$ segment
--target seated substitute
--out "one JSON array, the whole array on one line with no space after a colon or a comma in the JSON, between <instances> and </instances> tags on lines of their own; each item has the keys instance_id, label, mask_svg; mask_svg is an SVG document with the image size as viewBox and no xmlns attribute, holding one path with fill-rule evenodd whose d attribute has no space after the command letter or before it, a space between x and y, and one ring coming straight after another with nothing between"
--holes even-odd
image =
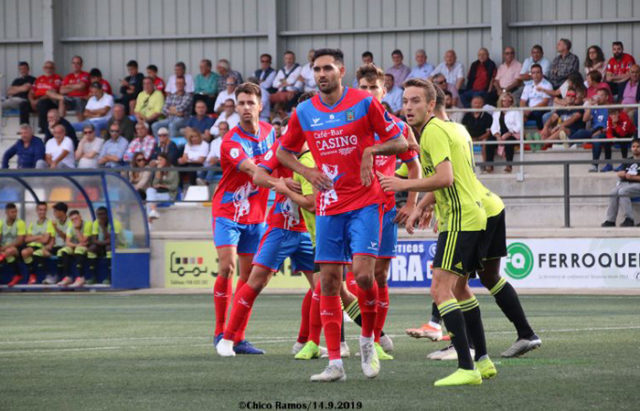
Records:
<instances>
[{"instance_id":1,"label":"seated substitute","mask_svg":"<svg viewBox=\"0 0 640 411\"><path fill-rule=\"evenodd\" d=\"M88 247L92 233L92 222L83 220L78 210L72 210L69 214L69 218L72 222L68 226L66 234L66 240L65 247L59 250L59 255L62 260L64 277L57 285L61 286L82 287L85 283L84 271L85 269L88 251ZM75 262L76 272L75 280L70 268L72 258Z\"/></svg>"},{"instance_id":2,"label":"seated substitute","mask_svg":"<svg viewBox=\"0 0 640 411\"><path fill-rule=\"evenodd\" d=\"M14 275L7 287L12 287L19 283L23 278L20 271L17 259L21 248L23 246L26 233L26 225L24 221L18 217L18 211L15 203L7 203L5 207L5 215L6 217L4 221L0 220L0 228L1 232L0 245L0 264L6 264L10 267Z\"/></svg>"},{"instance_id":3,"label":"seated substitute","mask_svg":"<svg viewBox=\"0 0 640 411\"><path fill-rule=\"evenodd\" d=\"M36 269L41 272L44 268L45 258L51 256L50 252L53 246L55 232L52 221L47 218L47 202L38 202L36 206L37 221L29 223L25 239L26 246L22 249L20 254L29 274L28 283L30 285L36 284L37 280Z\"/></svg>"}]
</instances>

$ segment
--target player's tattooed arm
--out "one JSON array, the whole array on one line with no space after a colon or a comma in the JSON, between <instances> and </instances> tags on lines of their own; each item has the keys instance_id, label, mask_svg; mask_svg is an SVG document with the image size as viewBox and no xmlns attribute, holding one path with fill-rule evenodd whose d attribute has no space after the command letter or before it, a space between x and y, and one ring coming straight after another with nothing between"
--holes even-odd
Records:
<instances>
[{"instance_id":1,"label":"player's tattooed arm","mask_svg":"<svg viewBox=\"0 0 640 411\"><path fill-rule=\"evenodd\" d=\"M321 191L330 189L333 185L333 181L325 174L317 168L310 168L303 165L294 154L284 149L280 146L277 151L277 157L281 164L297 173L301 175L317 189Z\"/></svg>"},{"instance_id":2,"label":"player's tattooed arm","mask_svg":"<svg viewBox=\"0 0 640 411\"><path fill-rule=\"evenodd\" d=\"M392 191L396 192L403 191L429 192L435 190L452 186L454 182L454 178L452 166L450 161L446 160L438 164L435 168L435 173L429 177L418 179L401 179L394 176L386 176L378 172L378 177L382 188L386 191Z\"/></svg>"}]
</instances>

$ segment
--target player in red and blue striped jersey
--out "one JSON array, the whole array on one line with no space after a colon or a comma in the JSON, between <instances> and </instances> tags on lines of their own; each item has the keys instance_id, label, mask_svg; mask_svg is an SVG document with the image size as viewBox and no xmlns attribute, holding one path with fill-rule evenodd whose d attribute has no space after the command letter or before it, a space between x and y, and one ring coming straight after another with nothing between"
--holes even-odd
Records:
<instances>
[{"instance_id":1,"label":"player in red and blue striped jersey","mask_svg":"<svg viewBox=\"0 0 640 411\"><path fill-rule=\"evenodd\" d=\"M342 51L335 49L321 49L316 51L313 63L314 77L320 93L299 105L289 121L287 131L281 138L281 145L277 152L280 162L303 176L319 190L316 209L316 263L320 264L322 291L320 304L321 316L329 353L329 366L321 373L311 377L311 381L333 381L346 379L340 353L340 337L342 310L339 294L342 282L342 265L348 262L346 250L350 249L353 257L353 270L359 287L358 298L362 316L362 333L360 338L361 364L366 377L373 378L379 374L380 364L374 345L373 331L377 310L378 288L374 278L374 268L379 249L380 234L384 198L381 187L373 172L375 156L401 153L407 150L408 145L397 125L376 99L366 92L345 87L341 84L345 73ZM295 154L300 152L307 141L317 168L306 167L299 162ZM376 145L374 136L377 132L381 143Z\"/></svg>"}]
</instances>

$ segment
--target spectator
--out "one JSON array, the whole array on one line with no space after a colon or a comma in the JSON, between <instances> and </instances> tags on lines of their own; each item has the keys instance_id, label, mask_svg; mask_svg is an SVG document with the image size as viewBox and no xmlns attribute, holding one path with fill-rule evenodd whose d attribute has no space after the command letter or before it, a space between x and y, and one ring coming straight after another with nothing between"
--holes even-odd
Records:
<instances>
[{"instance_id":1,"label":"spectator","mask_svg":"<svg viewBox=\"0 0 640 411\"><path fill-rule=\"evenodd\" d=\"M229 61L225 59L220 59L217 63L216 70L219 76L218 81L218 87L217 89L219 93L225 90L228 82L228 77L233 77L236 85L242 83L243 79L240 73L234 70L232 70Z\"/></svg>"},{"instance_id":2,"label":"spectator","mask_svg":"<svg viewBox=\"0 0 640 411\"><path fill-rule=\"evenodd\" d=\"M109 128L109 139L105 141L101 148L98 158L98 163L101 167L114 168L120 167L122 164L123 157L128 146L127 140L121 136L121 130L117 124L112 124Z\"/></svg>"},{"instance_id":3,"label":"spectator","mask_svg":"<svg viewBox=\"0 0 640 411\"><path fill-rule=\"evenodd\" d=\"M630 76L629 80L624 83L620 84L618 88L621 92L618 93L618 98L617 102L621 104L638 104L640 101L640 88L637 86L640 79L640 66L634 64L629 70ZM633 119L636 115L636 112L634 108L628 107L624 109Z\"/></svg>"},{"instance_id":4,"label":"spectator","mask_svg":"<svg viewBox=\"0 0 640 411\"><path fill-rule=\"evenodd\" d=\"M593 45L588 48L584 64L584 71L585 77L592 71L599 71L604 78L606 72L606 67L607 67L602 49L598 45Z\"/></svg>"},{"instance_id":5,"label":"spectator","mask_svg":"<svg viewBox=\"0 0 640 411\"><path fill-rule=\"evenodd\" d=\"M59 91L62 81L61 77L55 73L55 64L51 61L46 61L43 66L43 70L44 74L38 77L29 92L28 98L29 102L23 102L20 106L20 117L22 123L29 123L29 112L33 111L38 113L38 125L41 132L45 131L47 123L47 114L49 109L58 107L55 101L51 100L48 94L49 90Z\"/></svg>"},{"instance_id":6,"label":"spectator","mask_svg":"<svg viewBox=\"0 0 640 411\"><path fill-rule=\"evenodd\" d=\"M402 50L396 49L392 51L391 57L393 65L386 70L386 73L392 75L394 79L394 85L399 88L402 88L402 85L409 75L411 71L411 68L403 64L403 55Z\"/></svg>"},{"instance_id":7,"label":"spectator","mask_svg":"<svg viewBox=\"0 0 640 411\"><path fill-rule=\"evenodd\" d=\"M129 181L133 187L138 193L142 200L146 200L146 189L150 186L152 175L152 170L131 170L127 172ZM131 161L130 168L147 168L147 161L143 153L139 152L134 154L130 160Z\"/></svg>"},{"instance_id":8,"label":"spectator","mask_svg":"<svg viewBox=\"0 0 640 411\"><path fill-rule=\"evenodd\" d=\"M522 68L520 74L518 78L520 82L520 86L526 85L532 81L530 71L532 65L537 64L541 66L544 77L548 76L551 64L548 59L545 58L542 46L535 44L531 50L530 57L527 57L522 64Z\"/></svg>"},{"instance_id":9,"label":"spectator","mask_svg":"<svg viewBox=\"0 0 640 411\"><path fill-rule=\"evenodd\" d=\"M505 92L516 93L518 97L520 92L517 92L520 85L518 78L522 69L522 65L515 57L515 48L508 46L504 48L503 55L503 63L498 67L493 84L498 95L499 95Z\"/></svg>"},{"instance_id":10,"label":"spectator","mask_svg":"<svg viewBox=\"0 0 640 411\"><path fill-rule=\"evenodd\" d=\"M227 123L229 129L234 128L240 121L240 115L236 112L235 103L232 99L228 99L224 105L224 111L223 111L210 129L210 135L214 137L223 136L223 134L220 134L219 128L219 124L223 122Z\"/></svg>"},{"instance_id":11,"label":"spectator","mask_svg":"<svg viewBox=\"0 0 640 411\"><path fill-rule=\"evenodd\" d=\"M167 158L171 166L177 165L177 161L179 157L179 151L177 146L174 142L170 140L169 136L169 132L167 128L163 127L158 130L158 143L153 152L151 156L152 160L149 164L153 167L156 165L155 162L160 154L164 154Z\"/></svg>"},{"instance_id":12,"label":"spectator","mask_svg":"<svg viewBox=\"0 0 640 411\"><path fill-rule=\"evenodd\" d=\"M113 95L112 89L110 83L102 77L102 71L97 68L92 68L89 73L89 80L90 84L96 82L100 83L102 85L102 89L106 94Z\"/></svg>"},{"instance_id":13,"label":"spectator","mask_svg":"<svg viewBox=\"0 0 640 411\"><path fill-rule=\"evenodd\" d=\"M613 100L610 85L602 81L602 74L598 71L591 71L586 77L587 88L586 91L586 96L588 100L592 100L595 95L599 89L607 89L609 96L609 104L613 103Z\"/></svg>"},{"instance_id":14,"label":"spectator","mask_svg":"<svg viewBox=\"0 0 640 411\"><path fill-rule=\"evenodd\" d=\"M78 168L98 168L98 156L105 140L96 136L95 127L90 123L83 126L83 136L75 152L75 160L76 158Z\"/></svg>"},{"instance_id":15,"label":"spectator","mask_svg":"<svg viewBox=\"0 0 640 411\"><path fill-rule=\"evenodd\" d=\"M214 112L219 113L223 112L224 106L224 102L229 99L236 101L235 91L238 85L234 76L229 76L226 80L225 87L219 93L216 99L214 106Z\"/></svg>"},{"instance_id":16,"label":"spectator","mask_svg":"<svg viewBox=\"0 0 640 411\"><path fill-rule=\"evenodd\" d=\"M493 86L493 80L496 75L496 65L489 57L489 52L485 47L479 49L478 54L478 59L470 66L467 83L467 89L460 95L460 99L464 107L468 108L473 97L477 95L482 96L485 101L495 101L495 92Z\"/></svg>"},{"instance_id":17,"label":"spectator","mask_svg":"<svg viewBox=\"0 0 640 411\"><path fill-rule=\"evenodd\" d=\"M58 108L61 116L65 116L67 106L74 110L78 119L82 121L84 118L83 112L88 99L89 89L89 73L82 71L83 61L81 57L76 55L72 59L72 72L66 75L63 80L59 91L49 90L47 93L50 99L58 102Z\"/></svg>"},{"instance_id":18,"label":"spectator","mask_svg":"<svg viewBox=\"0 0 640 411\"><path fill-rule=\"evenodd\" d=\"M130 162L138 153L142 154L146 162L150 161L156 144L156 140L153 136L149 134L148 124L139 122L135 126L136 136L129 144L126 151L123 156L123 162Z\"/></svg>"},{"instance_id":19,"label":"spectator","mask_svg":"<svg viewBox=\"0 0 640 411\"><path fill-rule=\"evenodd\" d=\"M273 87L273 82L276 75L276 71L272 67L272 55L264 53L260 57L260 69L255 71L254 76L259 80L259 84L261 88L265 91L270 94L277 90Z\"/></svg>"},{"instance_id":20,"label":"spectator","mask_svg":"<svg viewBox=\"0 0 640 411\"><path fill-rule=\"evenodd\" d=\"M28 123L20 124L20 139L15 142L12 146L5 151L3 155L2 166L3 169L8 169L11 158L17 155L17 169L28 168L43 168L47 166L44 160L45 154L45 146L43 142L40 138L34 136L32 128Z\"/></svg>"},{"instance_id":21,"label":"spectator","mask_svg":"<svg viewBox=\"0 0 640 411\"><path fill-rule=\"evenodd\" d=\"M53 127L53 134L54 138L48 141L45 146L45 160L48 168L75 168L74 151L74 147L70 138L65 135L65 127L59 124Z\"/></svg>"},{"instance_id":22,"label":"spectator","mask_svg":"<svg viewBox=\"0 0 640 411\"><path fill-rule=\"evenodd\" d=\"M447 91L451 92L453 105L456 107L462 107L459 96L458 90L454 85L447 83L445 76L440 73L432 76L432 81L435 86L440 88L443 92Z\"/></svg>"},{"instance_id":23,"label":"spectator","mask_svg":"<svg viewBox=\"0 0 640 411\"><path fill-rule=\"evenodd\" d=\"M607 63L606 72L606 80L611 87L613 94L618 94L618 86L628 80L630 76L629 71L631 67L636 63L634 58L630 54L624 53L623 43L619 41L614 41L612 45L612 56Z\"/></svg>"},{"instance_id":24,"label":"spectator","mask_svg":"<svg viewBox=\"0 0 640 411\"><path fill-rule=\"evenodd\" d=\"M89 90L91 96L87 102L84 112L84 117L86 121L94 125L97 134L100 135L102 130L107 127L109 121L112 116L112 112L114 101L112 96L104 93L100 84L101 83L92 83ZM84 123L82 122L72 124L76 131L82 130Z\"/></svg>"},{"instance_id":25,"label":"spectator","mask_svg":"<svg viewBox=\"0 0 640 411\"><path fill-rule=\"evenodd\" d=\"M543 77L542 68L539 64L532 65L530 70L532 82L525 86L521 96L520 107L546 107L549 105L551 98L544 92L539 90L538 87L545 89L551 89L552 85ZM530 120L535 120L538 131L542 130L544 126L543 116L547 111L525 111L524 113L525 121Z\"/></svg>"},{"instance_id":26,"label":"spectator","mask_svg":"<svg viewBox=\"0 0 640 411\"><path fill-rule=\"evenodd\" d=\"M444 98L445 110L447 110L449 119L454 122L461 123L464 113L457 111L451 111L453 108L454 110L453 101L452 93L447 90L443 92L444 94Z\"/></svg>"},{"instance_id":27,"label":"spectator","mask_svg":"<svg viewBox=\"0 0 640 411\"><path fill-rule=\"evenodd\" d=\"M562 38L558 41L556 49L558 54L552 62L548 80L549 80L555 89L559 88L566 80L570 73L579 71L579 58L574 54L570 52L572 44L570 40Z\"/></svg>"},{"instance_id":28,"label":"spectator","mask_svg":"<svg viewBox=\"0 0 640 411\"><path fill-rule=\"evenodd\" d=\"M112 115L110 119L107 124L107 129L114 124L118 125L120 130L120 134L128 141L132 140L135 134L134 123L126 114L124 105L118 103L114 105ZM101 137L100 134L96 136ZM107 138L109 137L107 132Z\"/></svg>"},{"instance_id":29,"label":"spectator","mask_svg":"<svg viewBox=\"0 0 640 411\"><path fill-rule=\"evenodd\" d=\"M565 140L568 136L572 136L576 131L586 128L583 120L584 114L584 110L578 109L561 109L551 113L547 120L545 121L544 126L540 134L542 140ZM570 88L566 95L566 102L568 106L573 106L577 105L577 94L574 88ZM543 149L549 148L549 145L544 145Z\"/></svg>"},{"instance_id":30,"label":"spectator","mask_svg":"<svg viewBox=\"0 0 640 411\"><path fill-rule=\"evenodd\" d=\"M468 112L464 114L462 122L472 138L473 141L485 141L491 137L492 116L487 111L478 111L474 112ZM485 102L482 96L479 95L472 98L471 103L471 108L476 109L483 109ZM486 162L486 145L482 145L482 156L483 162ZM482 166L483 171L486 171L486 167Z\"/></svg>"},{"instance_id":31,"label":"spectator","mask_svg":"<svg viewBox=\"0 0 640 411\"><path fill-rule=\"evenodd\" d=\"M145 77L143 81L143 90L138 94L134 110L134 114L138 122L145 122L150 125L154 123L162 114L162 110L164 103L164 96L162 92L153 88L155 88L153 79L149 77Z\"/></svg>"},{"instance_id":32,"label":"spectator","mask_svg":"<svg viewBox=\"0 0 640 411\"><path fill-rule=\"evenodd\" d=\"M216 96L218 92L218 74L212 71L212 62L208 59L202 59L199 65L200 73L195 76L194 102L204 101L206 105L206 112L212 112Z\"/></svg>"},{"instance_id":33,"label":"spectator","mask_svg":"<svg viewBox=\"0 0 640 411\"><path fill-rule=\"evenodd\" d=\"M191 74L186 73L186 66L184 62L180 61L175 64L174 69L174 73L169 78L166 85L165 92L168 94L174 94L177 92L176 79L182 77L185 81L185 92L189 94L190 93L194 93L195 88L193 78Z\"/></svg>"},{"instance_id":34,"label":"spectator","mask_svg":"<svg viewBox=\"0 0 640 411\"><path fill-rule=\"evenodd\" d=\"M151 64L146 67L147 78L148 77L152 79L155 90L160 91L164 97L166 85L163 79L158 76L158 68L155 64Z\"/></svg>"},{"instance_id":35,"label":"spectator","mask_svg":"<svg viewBox=\"0 0 640 411\"><path fill-rule=\"evenodd\" d=\"M28 96L32 86L36 81L35 77L31 76L29 64L25 61L20 61L18 64L18 68L19 76L12 81L11 85L7 91L7 97L2 102L2 110L13 109L19 109L21 104L28 105ZM20 117L20 123L29 123L28 110L25 111L26 117L24 118Z\"/></svg>"},{"instance_id":36,"label":"spectator","mask_svg":"<svg viewBox=\"0 0 640 411\"><path fill-rule=\"evenodd\" d=\"M134 111L136 99L138 95L142 90L143 74L138 72L138 64L136 60L131 60L127 62L127 70L129 75L120 81L121 89L120 87L121 98L116 101L124 105L126 114L132 113Z\"/></svg>"},{"instance_id":37,"label":"spectator","mask_svg":"<svg viewBox=\"0 0 640 411\"><path fill-rule=\"evenodd\" d=\"M591 120L591 129L586 128L575 132L570 136L570 139L601 139L605 137L607 127L608 115L608 110L605 108L599 108L596 106L607 104L610 95L608 89L602 88L597 91L597 93L593 100L593 108L585 110L583 118L584 124ZM592 145L592 156L593 160L599 160L602 149L602 144L605 144L605 159L611 159L611 147L606 143L594 142ZM594 163L589 172L598 172L598 165ZM612 171L611 164L606 164L602 171Z\"/></svg>"},{"instance_id":38,"label":"spectator","mask_svg":"<svg viewBox=\"0 0 640 411\"><path fill-rule=\"evenodd\" d=\"M270 102L273 104L284 104L286 110L289 111L293 106L302 90L303 84L299 79L302 68L299 64L295 62L295 54L291 51L286 51L284 54L283 61L284 65L277 73L273 83L273 87L276 88L276 92L270 95Z\"/></svg>"},{"instance_id":39,"label":"spectator","mask_svg":"<svg viewBox=\"0 0 640 411\"><path fill-rule=\"evenodd\" d=\"M279 121L273 121L272 124L273 130L274 128L275 138L277 139L281 137L282 133L282 123Z\"/></svg>"},{"instance_id":40,"label":"spectator","mask_svg":"<svg viewBox=\"0 0 640 411\"><path fill-rule=\"evenodd\" d=\"M5 204L5 214L6 218L3 222L2 233L0 237L0 262L8 265L14 273L12 280L6 286L12 287L19 283L23 278L18 264L18 259L20 255L20 251L23 245L26 234L26 225L24 221L18 217L16 204L10 202Z\"/></svg>"},{"instance_id":41,"label":"spectator","mask_svg":"<svg viewBox=\"0 0 640 411\"><path fill-rule=\"evenodd\" d=\"M640 177L639 173L640 167L640 141L636 137L631 144L631 149L633 158L625 164L624 169L617 172L618 181L615 187L611 192L611 195L606 213L606 221L602 223L602 227L614 227L620 207L622 210L625 218L621 225L623 227L633 227L635 224L631 198L640 196Z\"/></svg>"},{"instance_id":42,"label":"spectator","mask_svg":"<svg viewBox=\"0 0 640 411\"><path fill-rule=\"evenodd\" d=\"M375 64L373 62L374 58L373 54L369 51L366 51L361 54L361 65L371 64ZM357 78L354 78L352 85L353 88L357 88L359 87Z\"/></svg>"},{"instance_id":43,"label":"spectator","mask_svg":"<svg viewBox=\"0 0 640 411\"><path fill-rule=\"evenodd\" d=\"M204 166L205 160L209 152L209 144L203 141L199 132L190 128L186 133L187 143L184 149L183 155L178 160L178 165L185 167L199 167ZM183 173L184 177L188 178L189 185L195 185L197 176L202 172L197 173L194 171L188 171Z\"/></svg>"},{"instance_id":44,"label":"spectator","mask_svg":"<svg viewBox=\"0 0 640 411\"><path fill-rule=\"evenodd\" d=\"M225 134L229 132L229 127L228 123L224 122L220 122L218 126L219 128L220 136L213 139L210 144L209 148L209 152L205 161L205 165L208 167L220 167L220 149L222 140ZM221 174L219 170L208 170L205 177L206 183L212 184Z\"/></svg>"},{"instance_id":45,"label":"spectator","mask_svg":"<svg viewBox=\"0 0 640 411\"><path fill-rule=\"evenodd\" d=\"M315 53L315 49L310 49L307 55L308 62L302 67L298 80L302 85L302 92L311 92L317 90L317 84L316 86L313 70L313 60Z\"/></svg>"},{"instance_id":46,"label":"spectator","mask_svg":"<svg viewBox=\"0 0 640 411\"><path fill-rule=\"evenodd\" d=\"M448 84L454 86L456 90L460 90L462 88L464 81L464 68L462 64L456 61L457 57L454 50L448 50L444 56L444 61L439 64L430 75L434 78L436 74L443 74Z\"/></svg>"},{"instance_id":47,"label":"spectator","mask_svg":"<svg viewBox=\"0 0 640 411\"><path fill-rule=\"evenodd\" d=\"M192 95L185 91L185 79L181 77L176 79L176 92L168 95L163 106L162 111L166 118L155 122L152 127L153 134L157 136L157 131L162 127L168 127L170 131L170 136L173 138L180 136L180 129L185 126L191 111Z\"/></svg>"},{"instance_id":48,"label":"spectator","mask_svg":"<svg viewBox=\"0 0 640 411\"><path fill-rule=\"evenodd\" d=\"M386 93L382 99L382 102L387 102L392 109L392 113L397 115L402 109L402 97L403 91L400 87L396 86L396 83L392 74L386 72L384 81L384 85Z\"/></svg>"},{"instance_id":49,"label":"spectator","mask_svg":"<svg viewBox=\"0 0 640 411\"><path fill-rule=\"evenodd\" d=\"M492 140L502 141L519 140L523 127L519 111L515 110L509 110L507 111L495 111L493 114L493 119L491 128ZM499 108L508 108L513 107L514 101L512 94L508 92L504 92L499 96L497 106ZM498 146L497 152L504 151L507 162L512 162L514 155L514 144L507 144L503 146ZM487 162L493 162L496 149L496 145L487 145L486 152ZM509 163L503 170L508 173L512 172L512 167ZM487 172L493 171L493 167L487 167Z\"/></svg>"},{"instance_id":50,"label":"spectator","mask_svg":"<svg viewBox=\"0 0 640 411\"><path fill-rule=\"evenodd\" d=\"M407 78L408 79L417 78L427 80L435 68L433 65L427 62L427 55L425 49L420 49L415 52L415 56L416 66L412 69Z\"/></svg>"},{"instance_id":51,"label":"spectator","mask_svg":"<svg viewBox=\"0 0 640 411\"><path fill-rule=\"evenodd\" d=\"M577 71L569 74L566 80L559 89L547 89L543 87L539 86L536 90L541 91L554 98L554 105L567 105L564 101L566 94L571 87L576 91L576 94L586 94L586 90L584 86L584 81L582 75Z\"/></svg>"},{"instance_id":52,"label":"spectator","mask_svg":"<svg viewBox=\"0 0 640 411\"><path fill-rule=\"evenodd\" d=\"M78 145L78 141L75 130L72 124L65 118L60 116L59 110L54 108L49 110L47 114L47 127L44 132L44 139L45 145L53 136L52 130L55 125L62 124L65 129L65 135L70 137L75 147Z\"/></svg>"},{"instance_id":53,"label":"spectator","mask_svg":"<svg viewBox=\"0 0 640 411\"><path fill-rule=\"evenodd\" d=\"M618 138L622 139L635 138L637 130L636 127L625 111L617 108L615 109L610 109L607 124L606 137L612 140ZM628 154L629 142L618 142L623 160L626 159ZM622 165L616 168L615 171L620 171L624 169L624 163ZM614 141L610 143L605 143L609 145L609 150Z\"/></svg>"},{"instance_id":54,"label":"spectator","mask_svg":"<svg viewBox=\"0 0 640 411\"><path fill-rule=\"evenodd\" d=\"M214 124L215 120L207 115L207 104L203 101L199 101L194 104L195 115L190 117L186 124L186 127L195 129L199 131L202 135L204 140L208 142L211 140L210 129Z\"/></svg>"},{"instance_id":55,"label":"spectator","mask_svg":"<svg viewBox=\"0 0 640 411\"><path fill-rule=\"evenodd\" d=\"M150 222L155 219L159 218L157 211L157 202L166 201L175 201L179 182L178 172L165 170L165 168L172 166L168 157L165 153L159 153L157 161L157 169L153 174L152 182L146 191L147 209L148 218Z\"/></svg>"}]
</instances>

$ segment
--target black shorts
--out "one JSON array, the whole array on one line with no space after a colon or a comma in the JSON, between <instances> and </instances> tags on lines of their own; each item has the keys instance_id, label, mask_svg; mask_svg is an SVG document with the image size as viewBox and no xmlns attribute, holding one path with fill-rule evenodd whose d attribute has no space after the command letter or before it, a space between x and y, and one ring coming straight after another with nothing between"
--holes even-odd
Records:
<instances>
[{"instance_id":1,"label":"black shorts","mask_svg":"<svg viewBox=\"0 0 640 411\"><path fill-rule=\"evenodd\" d=\"M480 247L483 231L448 231L440 233L438 237L436 251L433 262L433 269L437 268L448 271L461 276L465 276L481 268Z\"/></svg>"},{"instance_id":2,"label":"black shorts","mask_svg":"<svg viewBox=\"0 0 640 411\"><path fill-rule=\"evenodd\" d=\"M482 260L498 259L507 255L506 238L506 232L505 213L504 210L499 214L487 219L487 226L483 234L481 241L480 255Z\"/></svg>"}]
</instances>

